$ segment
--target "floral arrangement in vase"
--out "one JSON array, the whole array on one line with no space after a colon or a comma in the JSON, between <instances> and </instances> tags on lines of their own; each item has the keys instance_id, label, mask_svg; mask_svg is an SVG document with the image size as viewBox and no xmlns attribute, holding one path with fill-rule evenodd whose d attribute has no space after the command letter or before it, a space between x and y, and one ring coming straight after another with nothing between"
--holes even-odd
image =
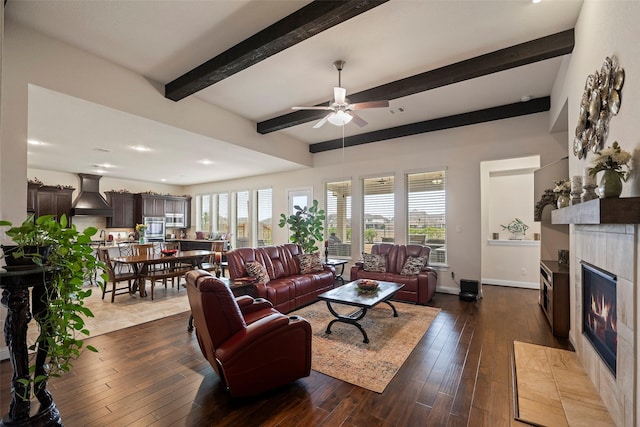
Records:
<instances>
[{"instance_id":1,"label":"floral arrangement in vase","mask_svg":"<svg viewBox=\"0 0 640 427\"><path fill-rule=\"evenodd\" d=\"M139 241L139 243L145 243L145 231L147 230L148 226L145 224L136 224L135 228Z\"/></svg>"},{"instance_id":2,"label":"floral arrangement in vase","mask_svg":"<svg viewBox=\"0 0 640 427\"><path fill-rule=\"evenodd\" d=\"M629 164L632 158L630 153L621 149L617 141L615 141L612 146L597 152L592 160L593 167L589 169L589 175L594 176L600 171L604 171L599 186L600 198L619 197L622 191L622 181L626 182L630 173L630 168Z\"/></svg>"},{"instance_id":3,"label":"floral arrangement in vase","mask_svg":"<svg viewBox=\"0 0 640 427\"><path fill-rule=\"evenodd\" d=\"M554 194L556 195L556 199L557 207L561 208L569 206L570 202L570 198L569 198L571 190L571 184L569 179L562 179L554 182L555 186L553 190Z\"/></svg>"},{"instance_id":4,"label":"floral arrangement in vase","mask_svg":"<svg viewBox=\"0 0 640 427\"><path fill-rule=\"evenodd\" d=\"M502 228L511 232L513 236L511 240L520 240L525 233L526 235L526 231L529 227L522 221L518 218L515 219L505 226L506 225L501 225Z\"/></svg>"}]
</instances>

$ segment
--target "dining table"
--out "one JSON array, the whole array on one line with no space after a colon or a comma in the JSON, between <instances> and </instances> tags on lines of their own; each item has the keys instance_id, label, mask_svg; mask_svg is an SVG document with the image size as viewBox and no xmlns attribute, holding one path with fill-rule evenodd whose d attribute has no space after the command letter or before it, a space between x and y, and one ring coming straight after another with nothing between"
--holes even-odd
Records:
<instances>
[{"instance_id":1,"label":"dining table","mask_svg":"<svg viewBox=\"0 0 640 427\"><path fill-rule=\"evenodd\" d=\"M147 278L158 277L180 277L189 270L201 268L203 263L210 259L217 252L205 250L188 250L184 251L178 251L172 254L154 253L144 253L136 255L122 256L110 258L114 263L131 266L136 275L136 283L141 297L146 297L145 283Z\"/></svg>"}]
</instances>

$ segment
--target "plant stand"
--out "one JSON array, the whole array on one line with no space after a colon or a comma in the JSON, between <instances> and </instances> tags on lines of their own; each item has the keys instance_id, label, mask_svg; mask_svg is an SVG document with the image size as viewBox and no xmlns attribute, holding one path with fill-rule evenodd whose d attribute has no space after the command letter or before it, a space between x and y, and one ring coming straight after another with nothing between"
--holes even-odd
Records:
<instances>
[{"instance_id":1,"label":"plant stand","mask_svg":"<svg viewBox=\"0 0 640 427\"><path fill-rule=\"evenodd\" d=\"M12 386L12 396L8 414L3 417L0 426L63 426L61 418L52 396L46 388L47 380L39 382L35 390L35 396L41 405L36 415L30 416L31 405L29 389L17 380L24 379L30 380L29 367L29 360L27 346L27 334L28 324L32 317L29 305L29 288L33 287L32 297L33 311L33 316L39 323L45 317L47 308L43 303L42 297L53 274L53 269L37 267L32 269L7 271L0 269L0 287L3 291L2 296L2 305L6 307L8 311L5 323L5 340L9 349L13 373L11 382ZM45 342L40 342L38 346L36 357L36 367L35 376L44 374L48 348ZM26 400L19 396L27 396Z\"/></svg>"}]
</instances>

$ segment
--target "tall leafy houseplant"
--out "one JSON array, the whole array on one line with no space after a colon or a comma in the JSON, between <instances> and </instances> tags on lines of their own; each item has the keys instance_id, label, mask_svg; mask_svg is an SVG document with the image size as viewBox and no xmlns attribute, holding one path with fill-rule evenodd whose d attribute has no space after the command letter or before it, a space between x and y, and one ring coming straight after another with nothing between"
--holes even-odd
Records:
<instances>
[{"instance_id":1,"label":"tall leafy houseplant","mask_svg":"<svg viewBox=\"0 0 640 427\"><path fill-rule=\"evenodd\" d=\"M96 269L104 266L96 259L90 246L91 238L98 230L94 227L89 227L80 233L74 226L68 227L67 217L63 215L58 222L52 214L35 218L31 215L19 226L14 227L10 221L0 221L0 226L9 226L6 235L11 237L16 247L9 250L6 246L4 256L29 257L27 246L50 246L49 253L46 259L33 254L33 263L52 268L51 281L45 282L46 288L41 302L47 309L43 317L39 319L40 333L36 341L29 349L34 350L38 347L47 349L45 370L37 372L35 362L30 364L30 372L35 372L35 377L28 379L21 379L27 394L23 399L29 399L28 391L32 381L36 394L40 383L46 384L48 377L57 377L70 370L73 361L79 356L84 343L80 335L89 335L84 322L84 317L93 317L91 310L84 305L84 300L91 295L91 289L84 289L83 284L89 281ZM99 286L104 287L105 275L101 275ZM98 351L88 344L84 348L90 351Z\"/></svg>"},{"instance_id":2,"label":"tall leafy houseplant","mask_svg":"<svg viewBox=\"0 0 640 427\"><path fill-rule=\"evenodd\" d=\"M325 219L325 214L324 210L318 208L318 200L313 200L312 206L306 207L294 206L295 212L288 217L282 213L279 225L282 228L288 225L291 235L289 239L292 242L300 245L305 253L313 253L320 250L316 243L322 241L324 228L322 223Z\"/></svg>"}]
</instances>

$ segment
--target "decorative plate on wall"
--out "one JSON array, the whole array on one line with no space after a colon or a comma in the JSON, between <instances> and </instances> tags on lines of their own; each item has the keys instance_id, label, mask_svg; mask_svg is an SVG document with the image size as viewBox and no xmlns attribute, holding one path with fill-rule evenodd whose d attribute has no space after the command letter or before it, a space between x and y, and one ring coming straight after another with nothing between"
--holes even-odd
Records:
<instances>
[{"instance_id":1,"label":"decorative plate on wall","mask_svg":"<svg viewBox=\"0 0 640 427\"><path fill-rule=\"evenodd\" d=\"M617 57L613 55L610 57L606 57L600 70L588 76L585 83L585 87L580 106L580 110L573 143L573 153L580 159L584 158L589 151L596 152L602 149L607 138L611 116L619 114L621 102L621 90L623 86L625 77L624 69L619 67Z\"/></svg>"}]
</instances>

